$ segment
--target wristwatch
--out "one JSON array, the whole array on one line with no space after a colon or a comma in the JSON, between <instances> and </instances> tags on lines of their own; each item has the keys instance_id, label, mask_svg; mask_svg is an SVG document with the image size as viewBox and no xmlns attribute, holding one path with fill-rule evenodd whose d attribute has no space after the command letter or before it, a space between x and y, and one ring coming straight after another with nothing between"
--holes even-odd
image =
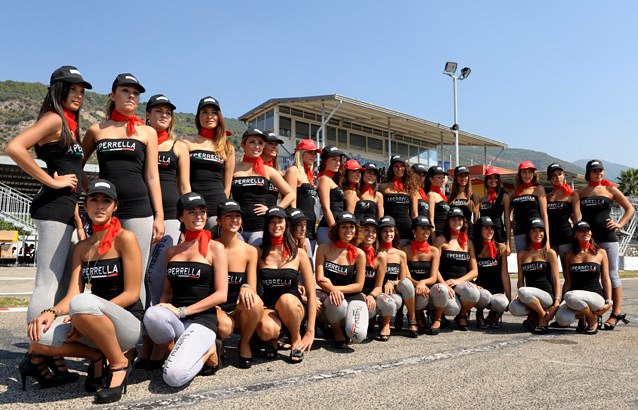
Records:
<instances>
[{"instance_id":1,"label":"wristwatch","mask_svg":"<svg viewBox=\"0 0 638 410\"><path fill-rule=\"evenodd\" d=\"M186 314L185 309L187 309L183 306L179 308L179 318L182 319L186 317Z\"/></svg>"}]
</instances>

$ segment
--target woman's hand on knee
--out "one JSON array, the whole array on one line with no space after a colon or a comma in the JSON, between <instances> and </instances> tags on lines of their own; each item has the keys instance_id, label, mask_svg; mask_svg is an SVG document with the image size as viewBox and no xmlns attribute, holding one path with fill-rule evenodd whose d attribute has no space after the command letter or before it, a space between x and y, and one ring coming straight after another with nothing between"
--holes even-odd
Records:
<instances>
[{"instance_id":1,"label":"woman's hand on knee","mask_svg":"<svg viewBox=\"0 0 638 410\"><path fill-rule=\"evenodd\" d=\"M428 287L424 283L420 282L419 282L415 288L415 294L418 296L427 297L430 291Z\"/></svg>"},{"instance_id":2,"label":"woman's hand on knee","mask_svg":"<svg viewBox=\"0 0 638 410\"><path fill-rule=\"evenodd\" d=\"M371 295L366 295L365 298L366 303L368 311L370 311L374 310L376 306L376 302L374 297Z\"/></svg>"},{"instance_id":3,"label":"woman's hand on knee","mask_svg":"<svg viewBox=\"0 0 638 410\"><path fill-rule=\"evenodd\" d=\"M338 290L333 290L335 291L330 292L329 298L331 303L335 306L340 306L342 301L345 299L343 292L342 292Z\"/></svg>"},{"instance_id":4,"label":"woman's hand on knee","mask_svg":"<svg viewBox=\"0 0 638 410\"><path fill-rule=\"evenodd\" d=\"M28 336L30 340L34 342L39 341L41 337L42 327L45 327L44 332L48 331L55 318L54 314L48 311L41 314L32 320L28 325Z\"/></svg>"},{"instance_id":5,"label":"woman's hand on knee","mask_svg":"<svg viewBox=\"0 0 638 410\"><path fill-rule=\"evenodd\" d=\"M67 337L66 343L69 343L74 342L78 340L82 337L82 334L77 330L73 324L73 322L71 322L71 330L67 333L66 337Z\"/></svg>"},{"instance_id":6,"label":"woman's hand on knee","mask_svg":"<svg viewBox=\"0 0 638 410\"><path fill-rule=\"evenodd\" d=\"M167 309L177 317L179 318L180 317L180 313L179 309L174 306L170 303L160 303L156 306L161 306Z\"/></svg>"}]
</instances>

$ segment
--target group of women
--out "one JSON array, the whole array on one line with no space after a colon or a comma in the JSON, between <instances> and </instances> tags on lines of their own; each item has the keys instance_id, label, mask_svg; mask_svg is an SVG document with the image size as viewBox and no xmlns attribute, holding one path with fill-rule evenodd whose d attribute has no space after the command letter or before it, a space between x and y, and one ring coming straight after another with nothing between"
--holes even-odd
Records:
<instances>
[{"instance_id":1,"label":"group of women","mask_svg":"<svg viewBox=\"0 0 638 410\"><path fill-rule=\"evenodd\" d=\"M32 203L32 215L39 231L38 262L35 287L27 314L30 348L19 368L24 389L27 375L46 388L78 380L78 374L67 370L64 356L90 359L84 386L101 402L117 401L125 391L140 337L143 342L135 368L162 369L165 382L180 387L196 376L214 374L225 359L225 343L232 333L240 334L238 367L251 368L253 353L260 339L266 358L276 358L281 347L289 344L291 363L300 363L313 344L316 328L333 337L335 348L343 350L375 333L378 341L389 341L393 316L395 332L404 328L404 310L408 317L407 336L437 335L453 315L459 330L468 330L468 313L475 307L478 328L498 328L503 312L528 317L523 324L542 334L554 316L559 326L568 326L578 318L577 332L596 333L601 314L613 309L603 329L613 329L619 320L626 320L620 309L622 289L617 270L618 243L614 232L628 222L635 212L623 194L605 179L601 161L590 161L585 172L590 185L574 193L565 183L561 165L551 164L547 174L555 189L547 196L532 162L520 164L513 193L505 193L497 168L486 169L484 197L473 193L469 169L461 166L455 168L449 198L445 195L446 173L441 167L410 166L402 156L394 155L381 182L375 163L360 164L332 145L319 149L312 140L302 140L295 149L294 164L283 173L278 167L278 145L284 142L275 134L249 128L242 137L243 158L237 162L218 100L209 96L200 100L194 122L200 134L177 139L173 134L175 107L164 94L152 95L146 106L146 123L134 115L144 88L132 73L119 74L113 83L104 122L90 126L81 139L78 125L85 89L92 89L75 67L64 66L55 71L36 123L9 142L6 151L20 167L44 185ZM513 296L507 266L512 228L519 262L518 293ZM94 151L100 166L99 179L89 182L81 169ZM626 210L617 224L608 216L614 200ZM46 171L39 167L28 152L32 147L47 166ZM87 192L82 218L77 203L82 191ZM324 216L315 231L317 198ZM559 279L559 259L566 279L562 289ZM318 154L320 158L317 177L313 174Z\"/></svg>"}]
</instances>

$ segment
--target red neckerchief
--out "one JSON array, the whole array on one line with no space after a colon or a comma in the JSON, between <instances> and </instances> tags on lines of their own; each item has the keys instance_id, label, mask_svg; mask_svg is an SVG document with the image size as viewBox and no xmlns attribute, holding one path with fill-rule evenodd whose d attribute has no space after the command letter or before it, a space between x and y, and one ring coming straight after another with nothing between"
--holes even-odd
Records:
<instances>
[{"instance_id":1,"label":"red neckerchief","mask_svg":"<svg viewBox=\"0 0 638 410\"><path fill-rule=\"evenodd\" d=\"M516 190L516 196L520 196L524 188L535 186L533 182L528 182L530 183L525 183L520 185Z\"/></svg>"},{"instance_id":2,"label":"red neckerchief","mask_svg":"<svg viewBox=\"0 0 638 410\"><path fill-rule=\"evenodd\" d=\"M214 139L216 135L216 129L208 129L202 128L199 133L200 136L207 139Z\"/></svg>"},{"instance_id":3,"label":"red neckerchief","mask_svg":"<svg viewBox=\"0 0 638 410\"><path fill-rule=\"evenodd\" d=\"M572 195L575 193L574 192L568 184L564 183L563 184L557 185L553 185L553 190L558 190L562 189L566 197L567 196Z\"/></svg>"},{"instance_id":4,"label":"red neckerchief","mask_svg":"<svg viewBox=\"0 0 638 410\"><path fill-rule=\"evenodd\" d=\"M608 187L615 187L616 185L605 179L604 179L599 182L589 181L589 186L593 186L593 187L601 185Z\"/></svg>"},{"instance_id":5,"label":"red neckerchief","mask_svg":"<svg viewBox=\"0 0 638 410\"><path fill-rule=\"evenodd\" d=\"M490 204L494 202L495 201L497 197L497 193L496 190L493 190L488 188L487 193L488 191L488 201Z\"/></svg>"},{"instance_id":6,"label":"red neckerchief","mask_svg":"<svg viewBox=\"0 0 638 410\"><path fill-rule=\"evenodd\" d=\"M537 242L539 243L534 242L530 242L530 246L534 249L536 250L540 250L542 247L542 242Z\"/></svg>"},{"instance_id":7,"label":"red neckerchief","mask_svg":"<svg viewBox=\"0 0 638 410\"><path fill-rule=\"evenodd\" d=\"M367 261L367 265L371 266L374 270L375 266L375 259L374 248L371 246L367 246L361 245L360 247L364 252L366 256Z\"/></svg>"},{"instance_id":8,"label":"red neckerchief","mask_svg":"<svg viewBox=\"0 0 638 410\"><path fill-rule=\"evenodd\" d=\"M402 179L393 178L393 187L396 192L402 192L404 191L404 187Z\"/></svg>"},{"instance_id":9,"label":"red neckerchief","mask_svg":"<svg viewBox=\"0 0 638 410\"><path fill-rule=\"evenodd\" d=\"M144 121L138 118L134 113L129 116L125 116L116 109L114 109L111 115L111 119L118 122L127 121L127 134L130 136L135 133L135 125L144 125Z\"/></svg>"},{"instance_id":10,"label":"red neckerchief","mask_svg":"<svg viewBox=\"0 0 638 410\"><path fill-rule=\"evenodd\" d=\"M392 242L388 243L380 243L380 246L384 249L388 250L393 248Z\"/></svg>"},{"instance_id":11,"label":"red neckerchief","mask_svg":"<svg viewBox=\"0 0 638 410\"><path fill-rule=\"evenodd\" d=\"M367 184L364 184L362 188L362 194L367 192L372 196L374 197L374 191L371 185Z\"/></svg>"},{"instance_id":12,"label":"red neckerchief","mask_svg":"<svg viewBox=\"0 0 638 410\"><path fill-rule=\"evenodd\" d=\"M336 173L331 171L325 170L319 173L317 178L321 177L321 175L325 175L332 179L334 176L335 174Z\"/></svg>"},{"instance_id":13,"label":"red neckerchief","mask_svg":"<svg viewBox=\"0 0 638 410\"><path fill-rule=\"evenodd\" d=\"M273 160L274 162L274 158L269 161L264 161L264 164L265 166L274 167Z\"/></svg>"},{"instance_id":14,"label":"red neckerchief","mask_svg":"<svg viewBox=\"0 0 638 410\"><path fill-rule=\"evenodd\" d=\"M463 248L464 249L468 239L468 237L467 233L459 231L456 231L450 230L452 236L458 236L458 241L462 249Z\"/></svg>"},{"instance_id":15,"label":"red neckerchief","mask_svg":"<svg viewBox=\"0 0 638 410\"><path fill-rule=\"evenodd\" d=\"M422 189L424 188L419 187L419 193L421 197L423 200L427 200L427 196L424 190Z\"/></svg>"},{"instance_id":16,"label":"red neckerchief","mask_svg":"<svg viewBox=\"0 0 638 410\"><path fill-rule=\"evenodd\" d=\"M589 250L593 255L594 253L595 255L593 246L590 242L582 243L579 242L579 248L582 249L589 249Z\"/></svg>"},{"instance_id":17,"label":"red neckerchief","mask_svg":"<svg viewBox=\"0 0 638 410\"><path fill-rule=\"evenodd\" d=\"M419 241L411 240L411 243L413 252L413 256L417 256L417 251L420 251L426 254L429 254L430 250L430 244L426 241Z\"/></svg>"},{"instance_id":18,"label":"red neckerchief","mask_svg":"<svg viewBox=\"0 0 638 410\"><path fill-rule=\"evenodd\" d=\"M211 232L205 229L198 231L191 231L186 229L185 237L185 241L189 242L193 240L199 240L199 250L202 255L206 258L209 243L211 239Z\"/></svg>"},{"instance_id":19,"label":"red neckerchief","mask_svg":"<svg viewBox=\"0 0 638 410\"><path fill-rule=\"evenodd\" d=\"M242 161L249 163L253 163L253 170L263 177L265 178L266 176L265 168L263 158L261 157L253 158L249 158L245 155L244 154Z\"/></svg>"},{"instance_id":20,"label":"red neckerchief","mask_svg":"<svg viewBox=\"0 0 638 410\"><path fill-rule=\"evenodd\" d=\"M346 244L338 240L332 243L338 248L343 249L347 249L347 256L350 264L351 263L352 263L356 257L358 253L356 247L350 243Z\"/></svg>"},{"instance_id":21,"label":"red neckerchief","mask_svg":"<svg viewBox=\"0 0 638 410\"><path fill-rule=\"evenodd\" d=\"M289 255L289 251L284 244L284 235L280 235L282 236L276 237L271 236L270 239L271 246L274 247L281 245L284 245L283 248L283 255L284 259L287 259Z\"/></svg>"},{"instance_id":22,"label":"red neckerchief","mask_svg":"<svg viewBox=\"0 0 638 410\"><path fill-rule=\"evenodd\" d=\"M431 191L439 194L443 199L443 200L447 202L447 198L446 197L440 188L436 186L432 185L431 187Z\"/></svg>"},{"instance_id":23,"label":"red neckerchief","mask_svg":"<svg viewBox=\"0 0 638 410\"><path fill-rule=\"evenodd\" d=\"M308 167L308 166L304 164L304 170L309 183L314 185L312 167Z\"/></svg>"},{"instance_id":24,"label":"red neckerchief","mask_svg":"<svg viewBox=\"0 0 638 410\"><path fill-rule=\"evenodd\" d=\"M356 185L352 183L349 183L349 188L356 191Z\"/></svg>"},{"instance_id":25,"label":"red neckerchief","mask_svg":"<svg viewBox=\"0 0 638 410\"><path fill-rule=\"evenodd\" d=\"M98 252L101 256L106 253L110 250L112 246L113 238L120 232L121 228L121 223L117 217L113 217L109 222L103 225L98 225L92 224L93 232L98 232L109 229L108 230L98 247Z\"/></svg>"},{"instance_id":26,"label":"red neckerchief","mask_svg":"<svg viewBox=\"0 0 638 410\"><path fill-rule=\"evenodd\" d=\"M158 146L169 139L169 136L167 131L157 131L158 142Z\"/></svg>"},{"instance_id":27,"label":"red neckerchief","mask_svg":"<svg viewBox=\"0 0 638 410\"><path fill-rule=\"evenodd\" d=\"M77 128L77 124L76 117L75 113L65 108L63 108L64 116L70 130L73 134L73 135L77 140L76 132Z\"/></svg>"},{"instance_id":28,"label":"red neckerchief","mask_svg":"<svg viewBox=\"0 0 638 410\"><path fill-rule=\"evenodd\" d=\"M491 259L496 259L497 255L497 248L493 240L490 240L486 242L486 243L488 247Z\"/></svg>"}]
</instances>

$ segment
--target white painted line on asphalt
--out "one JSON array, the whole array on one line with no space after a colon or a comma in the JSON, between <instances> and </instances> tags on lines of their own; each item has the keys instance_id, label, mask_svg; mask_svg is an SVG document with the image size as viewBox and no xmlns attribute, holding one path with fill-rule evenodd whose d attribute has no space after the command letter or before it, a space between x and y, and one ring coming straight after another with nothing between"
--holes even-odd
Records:
<instances>
[{"instance_id":1,"label":"white painted line on asphalt","mask_svg":"<svg viewBox=\"0 0 638 410\"><path fill-rule=\"evenodd\" d=\"M0 296L6 296L23 295L32 295L33 292L16 292L14 293L0 293Z\"/></svg>"},{"instance_id":2,"label":"white painted line on asphalt","mask_svg":"<svg viewBox=\"0 0 638 410\"><path fill-rule=\"evenodd\" d=\"M21 308L0 308L0 313L15 312L26 312L28 308L24 307L19 307Z\"/></svg>"},{"instance_id":3,"label":"white painted line on asphalt","mask_svg":"<svg viewBox=\"0 0 638 410\"><path fill-rule=\"evenodd\" d=\"M0 277L0 281L4 280L9 281L29 280L35 280L35 277L31 278L32 277L26 277L22 278L18 277Z\"/></svg>"},{"instance_id":4,"label":"white painted line on asphalt","mask_svg":"<svg viewBox=\"0 0 638 410\"><path fill-rule=\"evenodd\" d=\"M171 408L191 406L212 401L234 398L247 395L252 395L264 391L286 388L293 388L326 380L333 380L341 378L348 378L368 373L377 373L398 368L428 363L481 353L494 351L510 347L517 346L532 342L551 339L558 337L557 335L545 335L543 336L534 336L518 339L440 352L424 356L413 356L407 358L357 366L347 368L278 380L274 380L243 386L236 386L218 390L195 392L188 394L165 396L155 401L147 401L117 405L109 408L121 410L132 409L142 409Z\"/></svg>"}]
</instances>

